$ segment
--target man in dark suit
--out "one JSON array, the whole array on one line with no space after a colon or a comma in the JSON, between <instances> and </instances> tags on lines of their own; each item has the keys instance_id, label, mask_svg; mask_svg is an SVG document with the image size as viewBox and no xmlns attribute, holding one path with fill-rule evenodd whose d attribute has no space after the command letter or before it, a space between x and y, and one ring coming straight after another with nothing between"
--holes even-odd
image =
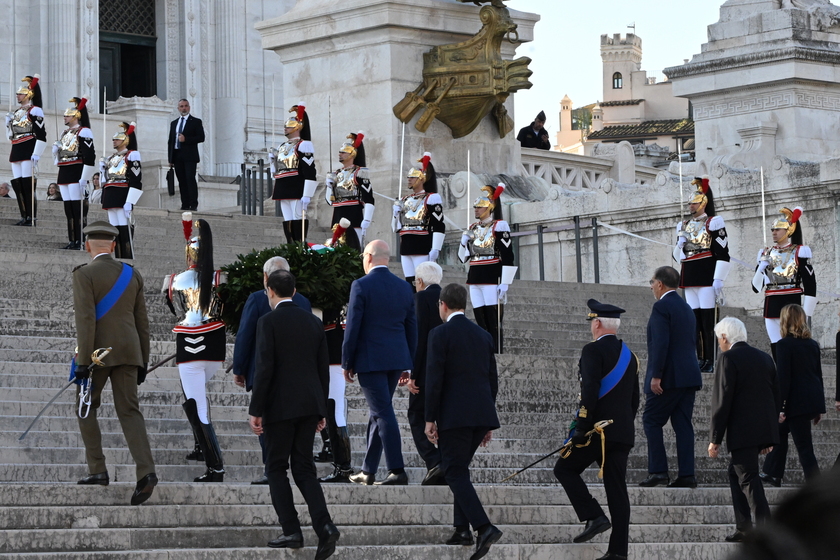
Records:
<instances>
[{"instance_id":1,"label":"man in dark suit","mask_svg":"<svg viewBox=\"0 0 840 560\"><path fill-rule=\"evenodd\" d=\"M552 147L547 131L544 127L546 120L546 116L544 111L540 111L534 121L528 126L524 127L518 132L517 139L520 143L521 147L548 150Z\"/></svg>"},{"instance_id":2,"label":"man in dark suit","mask_svg":"<svg viewBox=\"0 0 840 560\"><path fill-rule=\"evenodd\" d=\"M131 505L141 504L150 497L158 481L144 419L139 403L138 387L145 379L150 350L149 327L143 288L145 283L139 273L130 266L112 258L118 230L107 222L97 221L83 229L86 236L85 248L93 261L73 270L73 297L77 338L76 379L91 379L91 407L87 417L78 419L90 475L78 481L79 484L108 486L109 482L97 413L106 382L110 379L116 412L130 452L136 464L137 485L131 499ZM97 348L112 348L111 352L103 359L104 365L90 371L91 355ZM108 309L102 302L117 298Z\"/></svg>"},{"instance_id":3,"label":"man in dark suit","mask_svg":"<svg viewBox=\"0 0 840 560\"><path fill-rule=\"evenodd\" d=\"M408 481L401 451L401 437L393 406L392 398L398 383L407 384L417 343L417 326L411 287L388 270L390 251L388 244L381 240L374 240L366 246L362 254L365 276L354 281L351 288L342 353L342 366L347 383L353 383L356 373L369 407L369 417L367 437L367 449L362 469L359 473L349 476L352 482L368 485L374 484L383 448L389 475L377 484L390 485L407 485Z\"/></svg>"},{"instance_id":4,"label":"man in dark suit","mask_svg":"<svg viewBox=\"0 0 840 560\"><path fill-rule=\"evenodd\" d=\"M252 391L256 358L256 334L258 320L271 311L266 289L250 293L243 309L235 341L233 361L234 383L248 391ZM263 265L263 284L266 285L269 276L276 270L282 270L289 271L289 265L285 258L277 256L269 259ZM292 301L302 309L311 313L311 306L309 300L300 293L295 292ZM262 458L265 466L266 460L265 436L260 435L259 440L262 451ZM252 481L252 484L268 484L267 474L263 474L262 478Z\"/></svg>"},{"instance_id":5,"label":"man in dark suit","mask_svg":"<svg viewBox=\"0 0 840 560\"><path fill-rule=\"evenodd\" d=\"M579 407L570 436L571 449L569 454L559 458L554 469L555 476L563 486L580 520L586 522L584 531L573 539L575 543L585 542L612 527L608 550L599 560L626 560L628 555L630 506L626 483L626 471L629 453L635 443L635 430L634 423L640 400L638 380L638 359L616 335L620 324L621 308L591 299L587 302L590 312L587 317L594 341L583 347L579 364L581 389ZM605 516L602 508L591 494L580 474L595 461L600 465L612 522ZM612 421L603 431L587 436L601 421Z\"/></svg>"},{"instance_id":6,"label":"man in dark suit","mask_svg":"<svg viewBox=\"0 0 840 560\"><path fill-rule=\"evenodd\" d=\"M746 329L740 320L727 316L717 324L714 330L721 352L716 365L708 453L711 458L717 458L724 435L731 457L728 471L736 522L736 532L725 540L729 542L741 542L752 526L751 513L757 522L766 520L771 514L759 475L758 454L767 454L778 441L779 435L778 425L779 395L774 362L769 355L748 345Z\"/></svg>"},{"instance_id":7,"label":"man in dark suit","mask_svg":"<svg viewBox=\"0 0 840 560\"><path fill-rule=\"evenodd\" d=\"M475 560L486 555L491 545L498 541L503 532L490 523L470 479L469 465L478 447L488 443L499 422L495 407L498 385L493 339L489 333L466 318L464 314L467 298L467 289L459 284L448 284L440 293L439 314L444 323L430 331L426 372L426 389L425 432L430 442L439 446L446 481L454 495L454 533L447 543L453 545L470 545L473 541L469 525L477 532L475 553L469 558Z\"/></svg>"},{"instance_id":8,"label":"man in dark suit","mask_svg":"<svg viewBox=\"0 0 840 560\"><path fill-rule=\"evenodd\" d=\"M647 329L648 361L644 387L646 400L643 416L643 424L648 443L648 477L640 482L640 486L649 487L667 483L669 487L696 487L694 448L694 431L692 420L695 395L702 385L702 377L696 357L695 341L695 320L692 308L675 292L679 282L679 272L670 266L657 268L649 284L657 301L653 306ZM662 428L670 420L675 433L678 459L678 478L670 482Z\"/></svg>"},{"instance_id":9,"label":"man in dark suit","mask_svg":"<svg viewBox=\"0 0 840 560\"><path fill-rule=\"evenodd\" d=\"M425 433L425 378L428 336L430 331L442 323L438 308L438 303L441 290L440 282L442 277L442 270L438 264L429 260L419 264L415 271L415 283L417 292L414 297L418 329L418 339L416 352L408 386L409 391L408 420L416 447L426 465L427 473L421 485L446 485L442 468L440 466L441 458L439 450L428 439Z\"/></svg>"},{"instance_id":10,"label":"man in dark suit","mask_svg":"<svg viewBox=\"0 0 840 560\"><path fill-rule=\"evenodd\" d=\"M201 120L191 115L189 102L185 99L180 99L178 105L179 118L171 122L168 143L168 163L174 168L178 181L181 200L181 210L196 210L198 205L198 190L196 178L196 169L200 159L198 148L198 144L205 142L205 134Z\"/></svg>"},{"instance_id":11,"label":"man in dark suit","mask_svg":"<svg viewBox=\"0 0 840 560\"><path fill-rule=\"evenodd\" d=\"M277 270L269 276L266 288L272 312L259 319L257 329L257 359L252 397L249 409L249 422L255 434L265 434L269 485L273 504L284 533L267 545L273 548L299 548L303 546L303 537L290 485L286 473L290 463L295 482L307 504L314 529L319 538L315 559L322 560L332 555L340 534L330 517L316 472L312 454L315 433L325 427L326 404L329 388L329 359L323 324L316 316L299 308L292 300L295 290L295 278L289 271Z\"/></svg>"}]
</instances>

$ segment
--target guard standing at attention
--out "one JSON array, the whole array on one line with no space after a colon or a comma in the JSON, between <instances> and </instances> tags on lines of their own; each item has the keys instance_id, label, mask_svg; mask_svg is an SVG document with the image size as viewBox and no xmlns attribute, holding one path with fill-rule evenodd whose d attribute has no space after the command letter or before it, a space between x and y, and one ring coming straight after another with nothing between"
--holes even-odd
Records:
<instances>
[{"instance_id":1,"label":"guard standing at attention","mask_svg":"<svg viewBox=\"0 0 840 560\"><path fill-rule=\"evenodd\" d=\"M86 105L88 99L75 97L70 100L74 105L65 110L64 121L67 128L53 146L52 150L55 163L58 167L57 181L64 203L64 209L67 222L69 243L64 249L81 249L84 217L83 201L87 185L94 173L96 156L88 111Z\"/></svg>"},{"instance_id":2,"label":"guard standing at attention","mask_svg":"<svg viewBox=\"0 0 840 560\"><path fill-rule=\"evenodd\" d=\"M39 83L39 74L33 76L27 76L21 80L25 85L19 88L16 94L19 107L6 115L7 135L12 144L9 159L11 165L13 178L11 183L18 202L21 218L15 225L35 226L36 210L33 204L33 191L36 186L34 170L46 146L46 135L42 98Z\"/></svg>"},{"instance_id":3,"label":"guard standing at attention","mask_svg":"<svg viewBox=\"0 0 840 560\"><path fill-rule=\"evenodd\" d=\"M108 212L109 222L116 227L119 232L117 248L117 257L125 259L133 259L133 227L131 220L133 207L142 195L142 182L141 159L138 149L134 123L123 123L119 125L122 130L113 136L113 146L115 151L107 160L103 159L100 169L103 187L102 198L102 208Z\"/></svg>"},{"instance_id":4,"label":"guard standing at attention","mask_svg":"<svg viewBox=\"0 0 840 560\"><path fill-rule=\"evenodd\" d=\"M375 209L373 191L369 179L369 171L366 165L366 159L363 141L365 136L363 132L348 135L349 142L344 142L339 150L339 162L343 165L340 169L327 174L325 196L327 202L333 209L333 215L331 224L334 228L345 217L350 223L350 227L354 228L360 246L362 245L366 232L372 221Z\"/></svg>"}]
</instances>

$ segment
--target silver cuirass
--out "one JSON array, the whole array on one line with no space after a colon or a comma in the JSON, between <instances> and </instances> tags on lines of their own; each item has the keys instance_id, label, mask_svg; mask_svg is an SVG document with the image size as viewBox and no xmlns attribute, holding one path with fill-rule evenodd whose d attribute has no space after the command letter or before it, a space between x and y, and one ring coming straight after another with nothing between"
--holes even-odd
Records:
<instances>
[{"instance_id":1,"label":"silver cuirass","mask_svg":"<svg viewBox=\"0 0 840 560\"><path fill-rule=\"evenodd\" d=\"M335 174L335 183L334 192L335 202L344 202L350 200L358 200L360 197L360 192L355 180L355 172L358 168L354 166L348 169L342 169Z\"/></svg>"},{"instance_id":2,"label":"silver cuirass","mask_svg":"<svg viewBox=\"0 0 840 560\"><path fill-rule=\"evenodd\" d=\"M712 238L706 226L708 217L704 216L700 219L689 219L685 225L684 230L687 234L686 242L683 249L686 256L691 256L704 251L708 251L711 247Z\"/></svg>"},{"instance_id":3,"label":"silver cuirass","mask_svg":"<svg viewBox=\"0 0 840 560\"><path fill-rule=\"evenodd\" d=\"M487 223L476 223L471 226L470 230L472 253L472 260L484 260L496 257L494 226L496 222L494 220Z\"/></svg>"},{"instance_id":4,"label":"silver cuirass","mask_svg":"<svg viewBox=\"0 0 840 560\"><path fill-rule=\"evenodd\" d=\"M773 283L772 287L776 288L788 285L794 287L798 267L796 260L796 253L799 246L792 243L784 248L774 247L770 249L769 258L770 265L768 269L769 276L773 279Z\"/></svg>"},{"instance_id":5,"label":"silver cuirass","mask_svg":"<svg viewBox=\"0 0 840 560\"><path fill-rule=\"evenodd\" d=\"M57 143L59 148L58 153L58 158L59 162L63 162L72 161L78 159L79 144L78 133L79 129L67 129L62 134Z\"/></svg>"},{"instance_id":6,"label":"silver cuirass","mask_svg":"<svg viewBox=\"0 0 840 560\"><path fill-rule=\"evenodd\" d=\"M275 168L277 173L282 173L289 170L298 170L299 159L295 149L300 141L299 137L285 142L278 147L278 152L276 158L276 164Z\"/></svg>"},{"instance_id":7,"label":"silver cuirass","mask_svg":"<svg viewBox=\"0 0 840 560\"><path fill-rule=\"evenodd\" d=\"M200 293L197 269L190 269L176 275L172 280L171 289L171 299L179 318L177 326L190 327L196 327L221 320L222 305L215 288L212 288L213 293L211 297L210 310L205 314L200 310L199 305Z\"/></svg>"},{"instance_id":8,"label":"silver cuirass","mask_svg":"<svg viewBox=\"0 0 840 560\"><path fill-rule=\"evenodd\" d=\"M108 158L105 165L106 173L106 181L110 183L125 183L128 170L127 151L122 153L115 153Z\"/></svg>"},{"instance_id":9,"label":"silver cuirass","mask_svg":"<svg viewBox=\"0 0 840 560\"><path fill-rule=\"evenodd\" d=\"M20 107L14 111L13 116L10 122L10 125L12 133L12 141L20 137L31 135L33 126L28 117L28 108Z\"/></svg>"},{"instance_id":10,"label":"silver cuirass","mask_svg":"<svg viewBox=\"0 0 840 560\"><path fill-rule=\"evenodd\" d=\"M401 211L400 210L401 218L402 230L423 230L428 221L428 211L425 202L427 193L421 193L407 196L400 201Z\"/></svg>"}]
</instances>

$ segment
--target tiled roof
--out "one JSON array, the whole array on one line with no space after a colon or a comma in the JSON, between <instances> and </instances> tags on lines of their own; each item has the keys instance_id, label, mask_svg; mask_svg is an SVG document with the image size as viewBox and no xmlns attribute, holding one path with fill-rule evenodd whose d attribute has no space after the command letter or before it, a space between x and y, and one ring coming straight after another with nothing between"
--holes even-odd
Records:
<instances>
[{"instance_id":1,"label":"tiled roof","mask_svg":"<svg viewBox=\"0 0 840 560\"><path fill-rule=\"evenodd\" d=\"M643 102L645 99L633 99L629 100L611 101L598 103L601 107L622 106L637 105Z\"/></svg>"},{"instance_id":2,"label":"tiled roof","mask_svg":"<svg viewBox=\"0 0 840 560\"><path fill-rule=\"evenodd\" d=\"M671 120L652 120L630 125L621 125L607 126L599 131L593 131L588 136L588 140L619 139L642 137L654 137L669 134L690 135L694 135L694 121L690 119L675 119Z\"/></svg>"}]
</instances>

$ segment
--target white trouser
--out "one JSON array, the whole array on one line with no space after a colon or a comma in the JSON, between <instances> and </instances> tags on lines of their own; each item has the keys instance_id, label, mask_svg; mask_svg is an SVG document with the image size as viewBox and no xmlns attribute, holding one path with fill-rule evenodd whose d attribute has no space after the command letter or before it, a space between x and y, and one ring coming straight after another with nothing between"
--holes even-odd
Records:
<instances>
[{"instance_id":1,"label":"white trouser","mask_svg":"<svg viewBox=\"0 0 840 560\"><path fill-rule=\"evenodd\" d=\"M416 268L420 263L429 261L429 254L425 255L401 255L401 261L403 272L405 277L414 277L415 275Z\"/></svg>"},{"instance_id":2,"label":"white trouser","mask_svg":"<svg viewBox=\"0 0 840 560\"><path fill-rule=\"evenodd\" d=\"M686 301L692 309L711 309L715 308L715 292L713 287L709 286L705 287L692 287L684 289L685 299Z\"/></svg>"},{"instance_id":3,"label":"white trouser","mask_svg":"<svg viewBox=\"0 0 840 560\"><path fill-rule=\"evenodd\" d=\"M777 343L781 339L780 324L780 318L765 318L765 325L768 336L770 340L771 344Z\"/></svg>"},{"instance_id":4,"label":"white trouser","mask_svg":"<svg viewBox=\"0 0 840 560\"><path fill-rule=\"evenodd\" d=\"M213 361L194 361L178 364L182 388L187 400L191 399L195 400L200 421L205 424L209 424L209 406L206 395L206 383L212 378L219 368L222 363Z\"/></svg>"},{"instance_id":5,"label":"white trouser","mask_svg":"<svg viewBox=\"0 0 840 560\"><path fill-rule=\"evenodd\" d=\"M298 199L287 199L280 201L281 210L284 221L298 220L302 219L302 211L303 207L301 201Z\"/></svg>"},{"instance_id":6,"label":"white trouser","mask_svg":"<svg viewBox=\"0 0 840 560\"><path fill-rule=\"evenodd\" d=\"M329 398L335 401L335 420L337 428L346 426L346 409L345 392L346 382L341 365L330 365L329 368L330 375Z\"/></svg>"},{"instance_id":7,"label":"white trouser","mask_svg":"<svg viewBox=\"0 0 840 560\"><path fill-rule=\"evenodd\" d=\"M62 198L65 201L69 201L82 200L84 192L79 183L72 183L74 184L62 185L58 185L59 187Z\"/></svg>"},{"instance_id":8,"label":"white trouser","mask_svg":"<svg viewBox=\"0 0 840 560\"><path fill-rule=\"evenodd\" d=\"M107 210L109 222L111 225L118 226L124 226L129 225L128 220L126 216L123 208L114 208Z\"/></svg>"},{"instance_id":9,"label":"white trouser","mask_svg":"<svg viewBox=\"0 0 840 560\"><path fill-rule=\"evenodd\" d=\"M473 308L496 305L498 304L498 296L497 285L493 284L474 284L469 286L470 298Z\"/></svg>"},{"instance_id":10,"label":"white trouser","mask_svg":"<svg viewBox=\"0 0 840 560\"><path fill-rule=\"evenodd\" d=\"M13 178L30 177L33 175L33 162L30 160L25 160L18 162L11 162L12 172Z\"/></svg>"}]
</instances>

